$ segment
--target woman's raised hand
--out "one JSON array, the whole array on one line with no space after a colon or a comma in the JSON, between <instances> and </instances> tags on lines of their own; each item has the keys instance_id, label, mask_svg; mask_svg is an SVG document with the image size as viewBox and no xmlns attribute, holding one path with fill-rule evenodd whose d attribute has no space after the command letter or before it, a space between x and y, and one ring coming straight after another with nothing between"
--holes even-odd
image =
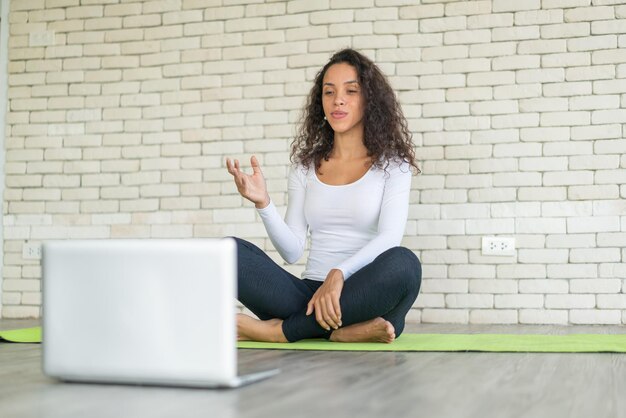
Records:
<instances>
[{"instance_id":1,"label":"woman's raised hand","mask_svg":"<svg viewBox=\"0 0 626 418\"><path fill-rule=\"evenodd\" d=\"M226 163L228 171L234 177L235 183L240 194L245 198L253 202L257 208L261 209L265 207L269 204L270 200L265 181L260 166L256 157L252 156L250 161L253 171L252 176L241 171L238 160L231 161L228 157Z\"/></svg>"}]
</instances>

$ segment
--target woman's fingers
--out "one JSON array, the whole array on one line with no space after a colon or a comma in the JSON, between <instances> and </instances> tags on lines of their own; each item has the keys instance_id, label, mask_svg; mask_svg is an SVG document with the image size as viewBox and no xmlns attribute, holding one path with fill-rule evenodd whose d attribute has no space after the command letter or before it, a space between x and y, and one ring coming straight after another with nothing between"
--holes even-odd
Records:
<instances>
[{"instance_id":1,"label":"woman's fingers","mask_svg":"<svg viewBox=\"0 0 626 418\"><path fill-rule=\"evenodd\" d=\"M253 170L253 173L257 174L262 174L261 170L260 165L256 157L256 156L253 155L251 158L251 166Z\"/></svg>"},{"instance_id":2,"label":"woman's fingers","mask_svg":"<svg viewBox=\"0 0 626 418\"><path fill-rule=\"evenodd\" d=\"M333 304L336 316L336 322L338 326L341 326L342 325L341 318L341 310L339 300L339 298L333 298L332 302Z\"/></svg>"},{"instance_id":3,"label":"woman's fingers","mask_svg":"<svg viewBox=\"0 0 626 418\"><path fill-rule=\"evenodd\" d=\"M316 292L308 304L306 314L307 316L314 312L316 320L321 327L327 330L331 329L330 325L325 321L325 317L323 309L323 305Z\"/></svg>"},{"instance_id":4,"label":"woman's fingers","mask_svg":"<svg viewBox=\"0 0 626 418\"><path fill-rule=\"evenodd\" d=\"M336 329L338 328L338 321L336 313L335 313L331 297L330 295L326 295L325 299L323 302L323 310L325 322L331 326L331 328Z\"/></svg>"},{"instance_id":5,"label":"woman's fingers","mask_svg":"<svg viewBox=\"0 0 626 418\"><path fill-rule=\"evenodd\" d=\"M228 158L226 158L226 164L228 172L232 175L235 175L235 173L233 165L230 159Z\"/></svg>"},{"instance_id":6,"label":"woman's fingers","mask_svg":"<svg viewBox=\"0 0 626 418\"><path fill-rule=\"evenodd\" d=\"M316 318L317 321L324 329L329 330L330 330L330 326L325 322L322 311L321 312L320 306L316 306L315 310Z\"/></svg>"}]
</instances>

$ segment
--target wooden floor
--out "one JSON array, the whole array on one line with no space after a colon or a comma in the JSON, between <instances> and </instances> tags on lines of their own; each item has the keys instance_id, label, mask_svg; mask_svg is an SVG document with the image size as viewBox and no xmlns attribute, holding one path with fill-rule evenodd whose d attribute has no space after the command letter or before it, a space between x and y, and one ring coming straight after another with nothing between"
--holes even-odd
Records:
<instances>
[{"instance_id":1,"label":"wooden floor","mask_svg":"<svg viewBox=\"0 0 626 418\"><path fill-rule=\"evenodd\" d=\"M239 361L242 366L254 364L283 370L279 376L235 390L214 390L61 383L43 376L40 369L41 345L0 343L0 416L9 418L32 417L94 418L105 417L165 417L172 418L208 417L223 418L246 417L290 418L295 417L327 418L334 417L474 417L479 418L550 417L579 417L583 418L626 417L626 354L428 353L376 352L327 352L239 350ZM622 327L589 327L425 325L408 325L407 332L439 332L540 333L555 334L578 333L624 333ZM0 320L0 329L33 326L33 322Z\"/></svg>"}]
</instances>

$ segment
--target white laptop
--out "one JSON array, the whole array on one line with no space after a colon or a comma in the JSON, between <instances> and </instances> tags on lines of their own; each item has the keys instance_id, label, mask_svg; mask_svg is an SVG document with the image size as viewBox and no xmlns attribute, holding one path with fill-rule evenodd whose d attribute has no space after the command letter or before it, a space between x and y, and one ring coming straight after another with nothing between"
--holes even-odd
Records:
<instances>
[{"instance_id":1,"label":"white laptop","mask_svg":"<svg viewBox=\"0 0 626 418\"><path fill-rule=\"evenodd\" d=\"M236 244L233 239L137 240L83 240L51 241L43 244L43 368L46 375L64 380L96 382L208 387L236 387L274 375L279 370L267 370L244 376L237 376L236 317Z\"/></svg>"}]
</instances>

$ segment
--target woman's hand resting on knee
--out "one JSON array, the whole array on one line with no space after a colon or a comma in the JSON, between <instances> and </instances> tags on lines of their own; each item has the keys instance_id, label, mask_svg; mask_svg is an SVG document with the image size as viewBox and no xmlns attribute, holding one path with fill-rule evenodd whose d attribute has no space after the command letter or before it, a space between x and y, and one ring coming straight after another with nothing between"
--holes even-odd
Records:
<instances>
[{"instance_id":1,"label":"woman's hand resting on knee","mask_svg":"<svg viewBox=\"0 0 626 418\"><path fill-rule=\"evenodd\" d=\"M311 313L315 312L317 322L326 330L337 329L342 325L341 319L340 298L344 283L343 273L337 269L332 269L327 276L321 287L319 287L307 305L306 315L310 315Z\"/></svg>"},{"instance_id":2,"label":"woman's hand resting on knee","mask_svg":"<svg viewBox=\"0 0 626 418\"><path fill-rule=\"evenodd\" d=\"M226 159L226 163L228 171L234 178L239 193L245 198L253 202L258 209L262 209L268 205L270 201L269 195L266 187L266 183L256 156L252 156L250 160L253 172L252 176L241 171L238 160L236 158L233 163L229 158Z\"/></svg>"}]
</instances>

